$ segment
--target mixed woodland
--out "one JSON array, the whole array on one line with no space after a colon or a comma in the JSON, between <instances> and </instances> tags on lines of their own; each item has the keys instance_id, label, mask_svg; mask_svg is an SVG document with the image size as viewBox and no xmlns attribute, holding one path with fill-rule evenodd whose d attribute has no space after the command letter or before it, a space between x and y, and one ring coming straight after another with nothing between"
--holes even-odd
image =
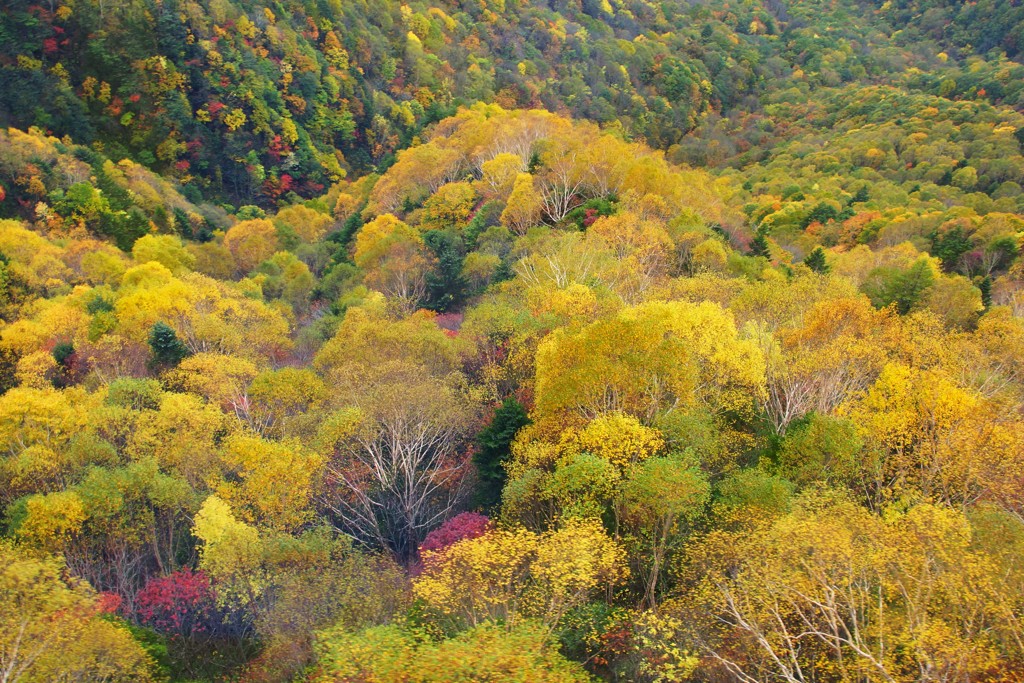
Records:
<instances>
[{"instance_id":1,"label":"mixed woodland","mask_svg":"<svg viewBox=\"0 0 1024 683\"><path fill-rule=\"evenodd\" d=\"M0 28L0 683L111 681L377 683L518 681L541 683L1007 683L1024 679L1024 76L1024 6L1020 2L932 0L431 0L5 0Z\"/></svg>"}]
</instances>

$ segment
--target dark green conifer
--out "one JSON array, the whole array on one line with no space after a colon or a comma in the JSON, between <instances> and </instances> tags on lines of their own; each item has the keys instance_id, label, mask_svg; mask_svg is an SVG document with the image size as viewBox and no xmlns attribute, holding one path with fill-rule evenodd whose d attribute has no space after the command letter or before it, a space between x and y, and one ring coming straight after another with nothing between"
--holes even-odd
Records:
<instances>
[{"instance_id":1,"label":"dark green conifer","mask_svg":"<svg viewBox=\"0 0 1024 683\"><path fill-rule=\"evenodd\" d=\"M827 262L825 251L819 246L814 249L803 261L810 269L817 273L824 274L829 272L830 268Z\"/></svg>"},{"instance_id":2,"label":"dark green conifer","mask_svg":"<svg viewBox=\"0 0 1024 683\"><path fill-rule=\"evenodd\" d=\"M748 255L756 257L770 258L770 251L768 242L765 233L759 230L750 245Z\"/></svg>"},{"instance_id":3,"label":"dark green conifer","mask_svg":"<svg viewBox=\"0 0 1024 683\"><path fill-rule=\"evenodd\" d=\"M477 441L478 449L473 458L478 473L478 483L476 497L477 504L486 509L495 506L500 500L507 476L504 465L510 454L510 446L517 432L530 422L525 409L514 397L509 397L497 408L490 423L479 435Z\"/></svg>"},{"instance_id":4,"label":"dark green conifer","mask_svg":"<svg viewBox=\"0 0 1024 683\"><path fill-rule=\"evenodd\" d=\"M149 344L151 348L153 365L160 368L169 368L176 367L188 354L188 350L178 337L173 329L165 323L157 322L152 326L149 338Z\"/></svg>"}]
</instances>

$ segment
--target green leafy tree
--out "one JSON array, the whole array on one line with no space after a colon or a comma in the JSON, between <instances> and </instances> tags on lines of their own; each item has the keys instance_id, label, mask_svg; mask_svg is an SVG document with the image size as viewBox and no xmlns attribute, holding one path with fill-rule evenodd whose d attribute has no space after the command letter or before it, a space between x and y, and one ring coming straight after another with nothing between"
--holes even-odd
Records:
<instances>
[{"instance_id":1,"label":"green leafy tree","mask_svg":"<svg viewBox=\"0 0 1024 683\"><path fill-rule=\"evenodd\" d=\"M903 316L919 307L928 291L932 288L935 282L935 275L932 265L923 257L906 269L882 269L875 281L866 284L865 289L874 304L880 308L894 304L897 311Z\"/></svg>"},{"instance_id":2,"label":"green leafy tree","mask_svg":"<svg viewBox=\"0 0 1024 683\"><path fill-rule=\"evenodd\" d=\"M653 608L656 604L660 577L667 554L675 540L679 538L687 522L694 522L709 500L710 486L704 473L697 467L673 458L653 457L636 466L623 486L620 502L625 520L633 525L640 540L641 554L645 577L644 597L647 604Z\"/></svg>"}]
</instances>

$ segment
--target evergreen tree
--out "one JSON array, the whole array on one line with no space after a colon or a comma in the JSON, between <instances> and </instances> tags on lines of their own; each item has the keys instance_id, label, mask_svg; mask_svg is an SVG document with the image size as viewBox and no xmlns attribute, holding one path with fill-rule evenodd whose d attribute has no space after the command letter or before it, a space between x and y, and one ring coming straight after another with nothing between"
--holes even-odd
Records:
<instances>
[{"instance_id":1,"label":"evergreen tree","mask_svg":"<svg viewBox=\"0 0 1024 683\"><path fill-rule=\"evenodd\" d=\"M986 276L977 283L980 290L983 305L986 309L990 308L992 301L992 286L993 284L991 276Z\"/></svg>"},{"instance_id":2,"label":"evergreen tree","mask_svg":"<svg viewBox=\"0 0 1024 683\"><path fill-rule=\"evenodd\" d=\"M943 270L948 272L952 271L963 254L971 250L973 244L961 227L958 226L940 236L937 231L931 234L932 247L931 254L941 259Z\"/></svg>"},{"instance_id":3,"label":"evergreen tree","mask_svg":"<svg viewBox=\"0 0 1024 683\"><path fill-rule=\"evenodd\" d=\"M0 396L18 385L17 371L17 366L18 356L14 351L4 348L0 348Z\"/></svg>"},{"instance_id":4,"label":"evergreen tree","mask_svg":"<svg viewBox=\"0 0 1024 683\"><path fill-rule=\"evenodd\" d=\"M437 257L437 268L427 276L428 297L426 307L439 312L449 311L461 304L465 298L467 283L462 274L465 250L461 237L450 231L433 230L424 233L424 241Z\"/></svg>"},{"instance_id":5,"label":"evergreen tree","mask_svg":"<svg viewBox=\"0 0 1024 683\"><path fill-rule=\"evenodd\" d=\"M819 246L814 249L803 261L810 269L817 273L824 274L829 272L830 268L827 262L824 250Z\"/></svg>"},{"instance_id":6,"label":"evergreen tree","mask_svg":"<svg viewBox=\"0 0 1024 683\"><path fill-rule=\"evenodd\" d=\"M770 251L768 242L765 234L763 231L759 230L750 245L748 255L758 257L770 258Z\"/></svg>"},{"instance_id":7,"label":"evergreen tree","mask_svg":"<svg viewBox=\"0 0 1024 683\"><path fill-rule=\"evenodd\" d=\"M848 206L853 204L865 202L869 200L869 194L868 189L866 185L862 186L850 200L848 203Z\"/></svg>"},{"instance_id":8,"label":"evergreen tree","mask_svg":"<svg viewBox=\"0 0 1024 683\"><path fill-rule=\"evenodd\" d=\"M802 224L802 230L814 223L819 223L823 225L839 218L839 212L830 204L824 202L820 202L815 206L804 220Z\"/></svg>"},{"instance_id":9,"label":"evergreen tree","mask_svg":"<svg viewBox=\"0 0 1024 683\"><path fill-rule=\"evenodd\" d=\"M57 365L57 374L52 381L57 388L64 388L72 385L75 381L75 349L73 343L69 342L57 343L51 353Z\"/></svg>"},{"instance_id":10,"label":"evergreen tree","mask_svg":"<svg viewBox=\"0 0 1024 683\"><path fill-rule=\"evenodd\" d=\"M475 249L477 239L488 227L488 216L497 204L497 202L489 202L477 210L462 233L463 241L468 249Z\"/></svg>"},{"instance_id":11,"label":"evergreen tree","mask_svg":"<svg viewBox=\"0 0 1024 683\"><path fill-rule=\"evenodd\" d=\"M495 412L490 423L479 435L477 439L478 449L473 458L479 478L475 502L483 508L491 508L499 502L507 476L504 465L510 454L510 445L518 431L530 422L525 409L514 397L508 397Z\"/></svg>"},{"instance_id":12,"label":"evergreen tree","mask_svg":"<svg viewBox=\"0 0 1024 683\"><path fill-rule=\"evenodd\" d=\"M339 245L339 252L343 253L347 253L344 248L348 246L352 239L362 226L364 222L360 211L356 211L344 222L342 229L328 236L328 240ZM348 260L346 255L343 260Z\"/></svg>"},{"instance_id":13,"label":"evergreen tree","mask_svg":"<svg viewBox=\"0 0 1024 683\"><path fill-rule=\"evenodd\" d=\"M149 337L149 343L152 353L152 365L157 368L171 368L177 366L188 354L188 350L178 337L173 329L164 322L156 322L151 329Z\"/></svg>"}]
</instances>

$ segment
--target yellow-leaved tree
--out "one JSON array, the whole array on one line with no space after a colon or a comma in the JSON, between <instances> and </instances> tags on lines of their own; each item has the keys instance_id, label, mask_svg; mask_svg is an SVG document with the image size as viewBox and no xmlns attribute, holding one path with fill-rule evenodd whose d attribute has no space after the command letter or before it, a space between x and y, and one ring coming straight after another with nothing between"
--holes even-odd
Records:
<instances>
[{"instance_id":1,"label":"yellow-leaved tree","mask_svg":"<svg viewBox=\"0 0 1024 683\"><path fill-rule=\"evenodd\" d=\"M1018 602L1007 593L1008 586L1006 568L994 546L974 542L975 529L963 512L925 503L881 517L839 495L816 492L801 499L795 510L737 542L731 552L734 564L711 561L701 587L690 596L720 627L707 630L703 646L724 673L741 680L757 680L755 672L769 672L773 680L795 683L816 672L831 671L838 680L893 681L971 680L1000 671L1002 658L1020 661L1021 628L1016 618L1006 618Z\"/></svg>"},{"instance_id":2,"label":"yellow-leaved tree","mask_svg":"<svg viewBox=\"0 0 1024 683\"><path fill-rule=\"evenodd\" d=\"M543 203L540 195L535 185L533 175L520 171L514 178L505 207L500 217L501 223L515 233L520 235L525 234L529 228L539 223L543 209Z\"/></svg>"},{"instance_id":3,"label":"yellow-leaved tree","mask_svg":"<svg viewBox=\"0 0 1024 683\"><path fill-rule=\"evenodd\" d=\"M526 529L492 530L480 537L464 540L443 550L425 554L423 573L414 581L414 591L435 617L466 626L477 626L488 621L501 622L511 629L530 618L538 619L552 629L571 609L584 603L591 597L616 586L628 576L623 549L609 537L598 522L577 519L558 529L539 534Z\"/></svg>"},{"instance_id":4,"label":"yellow-leaved tree","mask_svg":"<svg viewBox=\"0 0 1024 683\"><path fill-rule=\"evenodd\" d=\"M856 424L867 448L863 477L868 500L877 505L918 492L931 499L958 506L968 505L984 499L999 500L1011 510L1019 509L1019 498L1008 493L1024 474L1024 422L1012 415L1007 415L998 404L956 385L947 374L938 369L923 370L896 363L886 365L870 389L841 407L841 412Z\"/></svg>"},{"instance_id":5,"label":"yellow-leaved tree","mask_svg":"<svg viewBox=\"0 0 1024 683\"><path fill-rule=\"evenodd\" d=\"M244 519L270 529L286 531L296 530L312 517L312 500L315 479L324 460L317 454L309 451L296 441L280 442L267 441L257 436L240 433L226 438L221 458L227 472L216 485L217 494L242 515Z\"/></svg>"},{"instance_id":6,"label":"yellow-leaved tree","mask_svg":"<svg viewBox=\"0 0 1024 683\"><path fill-rule=\"evenodd\" d=\"M271 221L264 219L253 219L240 222L230 228L224 236L224 246L229 250L235 261L238 274L244 274L249 272L276 252L278 247L277 229Z\"/></svg>"},{"instance_id":7,"label":"yellow-leaved tree","mask_svg":"<svg viewBox=\"0 0 1024 683\"><path fill-rule=\"evenodd\" d=\"M363 226L357 234L353 256L354 263L366 272L365 279L368 286L382 293L397 304L401 310L413 311L426 293L427 282L426 277L432 266L432 258L418 231L390 214L384 214Z\"/></svg>"},{"instance_id":8,"label":"yellow-leaved tree","mask_svg":"<svg viewBox=\"0 0 1024 683\"><path fill-rule=\"evenodd\" d=\"M133 637L127 628L103 617L103 605L86 583L66 578L66 568L62 562L45 555L32 554L4 539L0 543L0 679L6 683L26 683L32 681L77 681L142 682L160 680L153 660Z\"/></svg>"},{"instance_id":9,"label":"yellow-leaved tree","mask_svg":"<svg viewBox=\"0 0 1024 683\"><path fill-rule=\"evenodd\" d=\"M610 412L623 412L649 424L660 412L685 409L703 403L719 409L747 411L764 392L764 360L755 343L740 337L729 313L712 303L654 302L632 307L579 329L566 328L557 330L538 347L535 420L539 429L557 429Z\"/></svg>"}]
</instances>

